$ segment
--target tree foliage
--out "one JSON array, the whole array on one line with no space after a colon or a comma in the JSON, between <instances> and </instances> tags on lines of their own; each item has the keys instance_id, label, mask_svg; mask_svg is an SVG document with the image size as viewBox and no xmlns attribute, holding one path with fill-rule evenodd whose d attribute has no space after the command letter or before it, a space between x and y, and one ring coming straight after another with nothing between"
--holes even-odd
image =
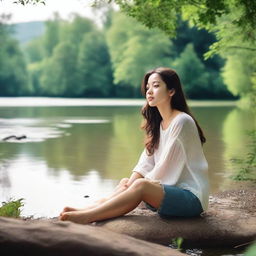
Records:
<instances>
[{"instance_id":1,"label":"tree foliage","mask_svg":"<svg viewBox=\"0 0 256 256\"><path fill-rule=\"evenodd\" d=\"M98 30L98 29L91 19L84 18L78 15L74 14L72 22L68 23L66 22L62 28L61 35L61 40L68 41L73 44L76 48L78 51L81 41L82 41L85 34L90 32L93 31Z\"/></svg>"},{"instance_id":2,"label":"tree foliage","mask_svg":"<svg viewBox=\"0 0 256 256\"><path fill-rule=\"evenodd\" d=\"M19 4L25 5L30 4L36 4L40 3L45 5L45 1L43 0L16 0L18 1L13 1L14 3Z\"/></svg>"},{"instance_id":3,"label":"tree foliage","mask_svg":"<svg viewBox=\"0 0 256 256\"><path fill-rule=\"evenodd\" d=\"M230 55L227 57L227 61L223 71L223 75L224 81L228 86L228 89L235 95L245 95L251 92L252 82L250 76L253 71L256 64L254 59L250 58L250 54L247 52L244 53L234 55Z\"/></svg>"},{"instance_id":4,"label":"tree foliage","mask_svg":"<svg viewBox=\"0 0 256 256\"><path fill-rule=\"evenodd\" d=\"M31 93L31 88L28 82L28 75L25 60L23 55L20 49L17 41L11 37L11 33L10 28L5 23L10 17L3 15L0 18L0 46L1 44L0 51L0 96L9 96L22 95Z\"/></svg>"},{"instance_id":5,"label":"tree foliage","mask_svg":"<svg viewBox=\"0 0 256 256\"><path fill-rule=\"evenodd\" d=\"M113 18L111 26L107 33L107 40L114 70L114 82L118 84L122 83L131 85L135 87L139 87L142 78L145 72L154 67L161 65L161 66L170 65L171 59L171 42L168 37L158 30L150 30L139 24L133 19L126 17L120 13L116 13Z\"/></svg>"},{"instance_id":6,"label":"tree foliage","mask_svg":"<svg viewBox=\"0 0 256 256\"><path fill-rule=\"evenodd\" d=\"M209 75L206 70L203 64L200 60L195 52L192 44L188 44L184 50L181 54L176 60L173 64L180 76L186 92L188 96L192 98L196 98L204 96L206 91L207 91L208 85Z\"/></svg>"},{"instance_id":7,"label":"tree foliage","mask_svg":"<svg viewBox=\"0 0 256 256\"><path fill-rule=\"evenodd\" d=\"M144 1L138 0L113 0L120 8L127 15L135 18L140 22L150 28L158 28L172 37L176 35L176 30L179 16L188 21L199 28L204 28L216 34L217 41L210 46L210 51L205 54L205 58L211 57L218 52L223 58L228 59L227 65L230 65L230 59L235 55L239 55L235 58L238 59L241 51L246 52L245 55L249 54L255 61L256 57L256 0L218 0L214 1L202 0L184 0L180 1L172 0L148 0ZM250 87L250 94L252 94L252 102L256 101L254 78L255 76L255 66L247 65L249 72L247 71L248 80L253 82L244 84L245 88ZM233 87L236 82L234 78L230 77L225 80L228 88ZM95 6L104 0L94 0ZM238 94L244 97L244 94Z\"/></svg>"},{"instance_id":8,"label":"tree foliage","mask_svg":"<svg viewBox=\"0 0 256 256\"><path fill-rule=\"evenodd\" d=\"M33 95L76 97L135 97L140 96L140 83L145 72L158 66L168 66L176 68L183 82L187 95L191 98L216 98L230 97L224 85L219 72L223 65L223 60L217 56L206 61L203 56L205 51L215 39L213 35L203 29L199 30L195 27L191 27L179 17L178 22L178 35L174 40L158 29L149 29L132 18L110 9L106 14L102 28L97 27L92 20L75 15L70 21L62 20L57 13L52 20L47 21L45 32L42 36L29 42L24 49L27 57L30 82L26 81L24 85L20 86L19 90L33 85Z\"/></svg>"},{"instance_id":9,"label":"tree foliage","mask_svg":"<svg viewBox=\"0 0 256 256\"><path fill-rule=\"evenodd\" d=\"M217 0L213 1L205 0L184 0L180 1L172 0L148 0L144 1L138 0L112 0L111 2L115 2L124 13L135 18L142 23L151 28L159 28L170 35L174 35L177 25L177 15L180 15L189 20L196 25L200 27L208 28L217 24L219 19L220 18L227 15L233 15L231 22L241 29L245 33L244 29L247 31L255 29L256 23L256 2L253 0L235 0L231 1L227 0ZM104 0L95 0L94 5L96 6ZM234 15L234 10L240 10Z\"/></svg>"},{"instance_id":10,"label":"tree foliage","mask_svg":"<svg viewBox=\"0 0 256 256\"><path fill-rule=\"evenodd\" d=\"M80 45L78 57L78 65L79 77L78 81L82 84L78 87L82 88L81 95L94 96L102 97L111 96L111 92L113 85L112 70L108 50L105 39L103 33L97 31L93 31L85 34Z\"/></svg>"},{"instance_id":11,"label":"tree foliage","mask_svg":"<svg viewBox=\"0 0 256 256\"><path fill-rule=\"evenodd\" d=\"M30 63L37 62L41 61L44 57L44 50L43 45L41 41L43 39L39 38L37 38L29 42L28 43L25 47L25 54L27 58Z\"/></svg>"},{"instance_id":12,"label":"tree foliage","mask_svg":"<svg viewBox=\"0 0 256 256\"><path fill-rule=\"evenodd\" d=\"M43 36L29 43L26 48L27 56L30 61L29 68L32 82L38 95L76 97L80 96L95 97L105 97L109 96L113 86L111 65L108 50L103 32L99 30L91 20L74 15L73 20L69 22L60 19L56 13L54 19L46 22L46 30Z\"/></svg>"},{"instance_id":13,"label":"tree foliage","mask_svg":"<svg viewBox=\"0 0 256 256\"><path fill-rule=\"evenodd\" d=\"M63 42L59 44L54 48L53 54L45 64L42 76L40 82L41 80L42 87L46 94L49 94L53 96L76 96L75 84L77 80L76 63L76 52L74 47L71 43L67 42Z\"/></svg>"},{"instance_id":14,"label":"tree foliage","mask_svg":"<svg viewBox=\"0 0 256 256\"><path fill-rule=\"evenodd\" d=\"M46 30L46 32L44 38L43 37L44 43L44 48L45 54L47 57L52 55L55 47L59 43L60 39L60 22L61 22L58 14L56 12L53 20L49 20L45 22Z\"/></svg>"}]
</instances>

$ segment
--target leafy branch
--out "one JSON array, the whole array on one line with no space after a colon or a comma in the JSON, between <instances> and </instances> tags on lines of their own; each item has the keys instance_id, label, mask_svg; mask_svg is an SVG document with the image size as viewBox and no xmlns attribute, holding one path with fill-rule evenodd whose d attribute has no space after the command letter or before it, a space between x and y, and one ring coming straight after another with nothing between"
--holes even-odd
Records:
<instances>
[{"instance_id":1,"label":"leafy branch","mask_svg":"<svg viewBox=\"0 0 256 256\"><path fill-rule=\"evenodd\" d=\"M34 4L44 4L45 6L45 1L43 0L17 0L19 1L15 1L12 3L19 4L25 5L30 4L36 5Z\"/></svg>"}]
</instances>

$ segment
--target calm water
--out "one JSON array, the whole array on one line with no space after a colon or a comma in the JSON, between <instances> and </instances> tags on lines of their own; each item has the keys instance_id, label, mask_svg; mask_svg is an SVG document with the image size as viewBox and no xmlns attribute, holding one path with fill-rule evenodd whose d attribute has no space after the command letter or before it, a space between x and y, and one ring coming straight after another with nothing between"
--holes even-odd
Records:
<instances>
[{"instance_id":1,"label":"calm water","mask_svg":"<svg viewBox=\"0 0 256 256\"><path fill-rule=\"evenodd\" d=\"M26 135L27 139L18 142L11 140L7 142L1 141L0 146L0 202L5 201L10 198L25 198L25 204L22 215L46 216L51 217L58 215L63 206L68 205L81 207L97 199L102 195L109 194L117 183L122 177L129 176L143 148L143 133L139 128L141 121L140 106L74 106L38 106L34 106L0 106L0 139L10 135ZM241 156L246 151L246 145L247 137L244 132L255 127L255 116L250 112L241 110L233 106L221 106L205 104L194 106L192 110L204 131L208 140L204 147L205 153L209 163L209 171L212 193L226 189L230 186L231 180L227 177L234 172L229 160L233 157Z\"/></svg>"}]
</instances>

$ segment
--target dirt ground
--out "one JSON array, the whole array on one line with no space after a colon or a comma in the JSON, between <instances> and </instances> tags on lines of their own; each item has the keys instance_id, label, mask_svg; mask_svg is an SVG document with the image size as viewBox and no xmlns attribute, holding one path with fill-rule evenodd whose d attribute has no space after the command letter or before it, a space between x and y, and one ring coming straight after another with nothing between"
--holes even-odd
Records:
<instances>
[{"instance_id":1,"label":"dirt ground","mask_svg":"<svg viewBox=\"0 0 256 256\"><path fill-rule=\"evenodd\" d=\"M234 182L233 186L228 190L220 192L211 196L210 197L210 204L211 208L213 207L221 201L223 204L227 199L227 204L224 206L231 209L229 210L240 209L252 216L256 216L256 183L244 181L240 181L238 182ZM236 188L231 188L234 187Z\"/></svg>"}]
</instances>

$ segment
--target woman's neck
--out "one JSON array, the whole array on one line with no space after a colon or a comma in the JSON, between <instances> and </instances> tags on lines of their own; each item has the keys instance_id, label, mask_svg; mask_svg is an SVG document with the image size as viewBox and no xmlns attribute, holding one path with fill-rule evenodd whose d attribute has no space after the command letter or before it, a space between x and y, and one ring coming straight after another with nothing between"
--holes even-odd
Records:
<instances>
[{"instance_id":1,"label":"woman's neck","mask_svg":"<svg viewBox=\"0 0 256 256\"><path fill-rule=\"evenodd\" d=\"M171 120L173 116L176 111L176 110L170 107L170 105L166 106L168 105L163 105L165 106L158 106L158 110L162 118L163 122L164 123L168 124L170 120Z\"/></svg>"}]
</instances>

